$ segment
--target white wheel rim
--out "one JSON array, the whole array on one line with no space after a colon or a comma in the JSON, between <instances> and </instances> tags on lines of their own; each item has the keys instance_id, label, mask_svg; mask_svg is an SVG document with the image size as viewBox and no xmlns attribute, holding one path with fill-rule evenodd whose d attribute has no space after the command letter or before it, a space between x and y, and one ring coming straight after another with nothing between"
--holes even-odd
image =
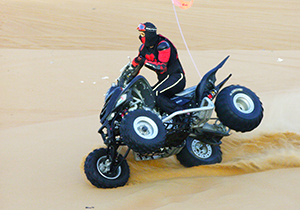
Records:
<instances>
[{"instance_id":1,"label":"white wheel rim","mask_svg":"<svg viewBox=\"0 0 300 210\"><path fill-rule=\"evenodd\" d=\"M97 169L98 171L104 178L112 180L116 179L120 176L121 172L121 166L119 166L114 176L108 176L109 171L110 169L111 161L104 156L103 156L99 158L97 162ZM106 160L103 160L104 159Z\"/></svg>"},{"instance_id":2,"label":"white wheel rim","mask_svg":"<svg viewBox=\"0 0 300 210\"><path fill-rule=\"evenodd\" d=\"M154 139L158 134L158 127L155 122L151 119L147 117L143 116L136 118L133 123L134 131L135 129L136 134L145 139Z\"/></svg>"},{"instance_id":3,"label":"white wheel rim","mask_svg":"<svg viewBox=\"0 0 300 210\"><path fill-rule=\"evenodd\" d=\"M249 113L253 112L253 111L255 107L253 100L247 95L242 93L239 93L235 95L233 99L234 107L235 105L236 109L245 114L249 114Z\"/></svg>"},{"instance_id":4,"label":"white wheel rim","mask_svg":"<svg viewBox=\"0 0 300 210\"><path fill-rule=\"evenodd\" d=\"M193 153L196 157L201 159L205 159L209 158L212 154L212 149L211 145L203 143L200 141L195 139L192 141L191 148Z\"/></svg>"}]
</instances>

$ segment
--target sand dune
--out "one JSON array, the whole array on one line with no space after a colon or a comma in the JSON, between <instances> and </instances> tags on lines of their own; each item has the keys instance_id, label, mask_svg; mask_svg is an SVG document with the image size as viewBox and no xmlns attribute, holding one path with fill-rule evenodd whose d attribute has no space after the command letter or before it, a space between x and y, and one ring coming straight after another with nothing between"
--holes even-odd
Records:
<instances>
[{"instance_id":1,"label":"sand dune","mask_svg":"<svg viewBox=\"0 0 300 210\"><path fill-rule=\"evenodd\" d=\"M218 82L230 74L234 74L227 84L240 84L248 87L258 94L264 105L265 115L261 125L253 132L241 134L233 132L231 136L224 138L222 144L223 160L220 164L187 168L182 167L175 157L152 161L136 162L130 153L128 158L131 174L128 184L124 187L105 190L95 188L88 183L82 171L82 162L89 152L104 145L97 131L100 125L98 116L106 90L119 74L119 70L128 60L127 56L134 57L140 44L135 29L138 23L150 20L158 26L159 32L171 38L178 48L181 60L187 74L187 86L196 85L200 79L182 40L176 21L171 1L148 0L144 1L130 0L119 1L67 0L55 1L35 0L5 0L0 2L0 75L1 79L0 128L1 167L0 178L0 209L161 209L300 209L300 183L299 179L300 165L300 127L298 123L300 95L299 81L300 75L300 4L297 0L225 1L196 1L189 10L176 9L187 43L201 76L229 54L230 58L217 75ZM143 68L142 72L152 84L156 81L155 74Z\"/></svg>"}]
</instances>

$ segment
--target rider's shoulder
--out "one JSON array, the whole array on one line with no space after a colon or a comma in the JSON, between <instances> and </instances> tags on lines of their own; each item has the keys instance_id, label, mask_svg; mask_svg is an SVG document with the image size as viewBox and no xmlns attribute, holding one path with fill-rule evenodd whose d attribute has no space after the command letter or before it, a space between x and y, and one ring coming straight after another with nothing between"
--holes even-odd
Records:
<instances>
[{"instance_id":1,"label":"rider's shoulder","mask_svg":"<svg viewBox=\"0 0 300 210\"><path fill-rule=\"evenodd\" d=\"M170 46L168 42L164 40L162 41L158 44L157 50L158 48L158 51L166 50L166 49L170 48Z\"/></svg>"},{"instance_id":2,"label":"rider's shoulder","mask_svg":"<svg viewBox=\"0 0 300 210\"><path fill-rule=\"evenodd\" d=\"M140 51L144 48L144 44L141 44L139 48L139 52Z\"/></svg>"}]
</instances>

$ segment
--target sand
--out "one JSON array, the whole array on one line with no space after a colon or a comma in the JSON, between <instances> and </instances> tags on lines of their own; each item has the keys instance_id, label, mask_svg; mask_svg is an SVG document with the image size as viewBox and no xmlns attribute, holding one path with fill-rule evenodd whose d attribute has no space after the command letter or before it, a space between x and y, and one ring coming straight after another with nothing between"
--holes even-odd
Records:
<instances>
[{"instance_id":1,"label":"sand","mask_svg":"<svg viewBox=\"0 0 300 210\"><path fill-rule=\"evenodd\" d=\"M118 1L70 0L1 0L0 5L0 95L1 99L0 108L0 209L64 209L68 210L81 209L267 209L300 209L300 141L299 110L300 94L299 82L300 76L300 2L295 0L211 1L207 0L195 1L193 6L187 10L176 9L183 33L200 75L204 74L229 54L230 58L217 75L218 82L232 72L232 77L227 84L240 84L248 87L259 95L265 109L263 121L257 129L248 133L234 133L222 141L223 161L219 164L189 168L182 167L175 157L152 161L136 162L130 153L128 160L131 176L127 185L116 189L98 189L89 184L82 171L82 164L86 155L94 149L105 146L97 132L100 126L99 114L106 91L119 75L119 69L135 56L140 43L135 29L139 22L151 21L156 24L160 33L170 38L177 47L187 75L187 87L197 84L201 80L192 62L179 31L171 1L145 0ZM155 74L144 68L141 73L153 84L156 80Z\"/></svg>"}]
</instances>

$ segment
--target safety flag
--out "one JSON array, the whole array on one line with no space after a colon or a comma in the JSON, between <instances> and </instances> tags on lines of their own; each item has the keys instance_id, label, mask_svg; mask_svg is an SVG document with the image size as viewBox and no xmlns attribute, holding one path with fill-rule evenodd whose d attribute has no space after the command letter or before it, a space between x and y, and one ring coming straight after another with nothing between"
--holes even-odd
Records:
<instances>
[{"instance_id":1,"label":"safety flag","mask_svg":"<svg viewBox=\"0 0 300 210\"><path fill-rule=\"evenodd\" d=\"M182 9L187 9L191 7L192 5L194 0L189 1L177 0L172 0L173 4L180 7Z\"/></svg>"}]
</instances>

